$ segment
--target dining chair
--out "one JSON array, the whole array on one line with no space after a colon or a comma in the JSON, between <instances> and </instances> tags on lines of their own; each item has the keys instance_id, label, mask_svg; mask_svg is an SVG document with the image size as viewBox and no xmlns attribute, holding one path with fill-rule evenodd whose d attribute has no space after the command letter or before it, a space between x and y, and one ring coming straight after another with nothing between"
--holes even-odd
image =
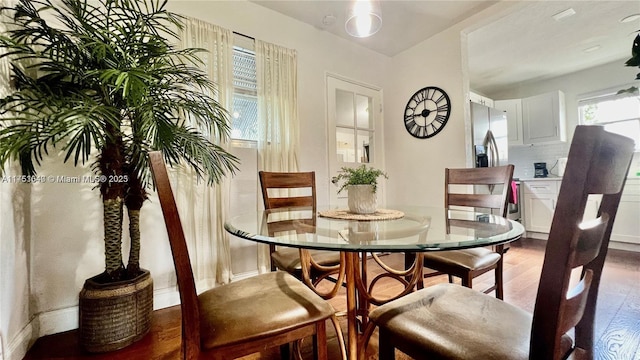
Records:
<instances>
[{"instance_id":1,"label":"dining chair","mask_svg":"<svg viewBox=\"0 0 640 360\"><path fill-rule=\"evenodd\" d=\"M343 281L345 270L341 265L341 252L318 250L309 250L286 247L278 248L270 243L271 271L279 269L287 272L302 280L318 294L326 299L330 298L336 295ZM298 223L302 221L311 226L315 226L317 206L315 179L315 172L273 172L259 171L259 177L265 210L273 210L281 208L309 208L309 216L305 219L282 219L266 223L270 237L274 232L294 228L293 222ZM333 281L336 285L325 291L319 290L316 286L320 281L325 279ZM309 265L308 271L303 271L303 265ZM302 259L306 259L307 263L303 264ZM337 274L337 278L330 277Z\"/></svg>"},{"instance_id":2,"label":"dining chair","mask_svg":"<svg viewBox=\"0 0 640 360\"><path fill-rule=\"evenodd\" d=\"M533 314L490 296L467 288L445 283L423 289L374 310L370 315L372 322L379 327L379 359L394 359L395 348L415 358L454 359L593 359L594 323L599 284L614 221L634 149L634 143L631 139L604 131L601 126L576 126L546 248ZM601 196L596 219L585 219L585 207L590 197ZM569 334L573 328L575 333L574 339Z\"/></svg>"},{"instance_id":3,"label":"dining chair","mask_svg":"<svg viewBox=\"0 0 640 360\"><path fill-rule=\"evenodd\" d=\"M293 276L285 272L271 272L213 288L197 295L185 237L161 152L149 152L150 163L167 230L175 268L181 303L182 325L182 336L181 349L182 359L192 360L205 358L218 359L231 359L241 357L271 347L280 345L282 359L289 357L289 343L309 336L313 337L314 356L318 359L327 359L326 319L337 325L333 307ZM339 344L343 344L342 334L338 325L337 330Z\"/></svg>"},{"instance_id":4,"label":"dining chair","mask_svg":"<svg viewBox=\"0 0 640 360\"><path fill-rule=\"evenodd\" d=\"M445 208L456 206L468 208L482 208L489 212L496 211L498 215L506 217L508 209L508 197L514 169L513 165L506 166L456 169L445 169ZM495 277L493 285L482 291L488 293L495 291L496 298L503 299L503 265L504 245L496 245L495 251L487 248L474 248L470 249L423 253L424 267L437 271L432 273L426 273L425 277L448 274L450 283L453 276L459 277L463 286L473 288L473 279L494 269ZM467 186L474 186L474 193L468 193ZM417 287L421 288L423 284L419 283Z\"/></svg>"}]
</instances>

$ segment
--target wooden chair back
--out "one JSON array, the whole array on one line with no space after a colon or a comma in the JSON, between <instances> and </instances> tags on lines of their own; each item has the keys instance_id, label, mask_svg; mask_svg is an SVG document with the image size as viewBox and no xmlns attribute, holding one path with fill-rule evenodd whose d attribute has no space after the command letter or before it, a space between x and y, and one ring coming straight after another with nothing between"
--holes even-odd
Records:
<instances>
[{"instance_id":1,"label":"wooden chair back","mask_svg":"<svg viewBox=\"0 0 640 360\"><path fill-rule=\"evenodd\" d=\"M619 202L634 151L634 143L631 139L604 131L601 126L577 126L568 156L568 161L561 185L547 245L534 312L530 350L530 359L563 359L567 356L562 349L561 338L567 331L575 327L575 346L573 356L581 355L592 359L594 321L599 283ZM585 208L590 194L602 194L596 219L583 222ZM580 281L570 290L572 273L574 269L580 272Z\"/></svg>"},{"instance_id":2,"label":"wooden chair back","mask_svg":"<svg viewBox=\"0 0 640 360\"><path fill-rule=\"evenodd\" d=\"M286 207L290 207L311 206L315 213L316 207L316 197L315 172L272 172L260 171L259 175L265 209L272 209ZM312 193L310 195L298 196L285 195L271 196L269 190L272 189L285 189L289 190L298 189L306 189Z\"/></svg>"},{"instance_id":3,"label":"wooden chair back","mask_svg":"<svg viewBox=\"0 0 640 360\"><path fill-rule=\"evenodd\" d=\"M477 168L445 169L445 207L456 206L461 206L479 208L493 209L497 210L499 215L506 216L508 207L508 195L511 184L514 168L512 164L506 166ZM487 193L466 193L454 192L451 185L487 185L492 190L497 185L501 186L501 193L491 193L487 187Z\"/></svg>"},{"instance_id":4,"label":"wooden chair back","mask_svg":"<svg viewBox=\"0 0 640 360\"><path fill-rule=\"evenodd\" d=\"M310 225L315 226L315 215L317 207L316 202L315 172L273 172L259 171L259 177L265 210L275 209L289 207L311 207L312 217L306 222ZM268 224L269 235L273 235L280 228L292 227L291 220L283 220L277 223L273 222ZM272 195L270 190L286 190L305 192L308 194L304 195L291 195L289 191L284 195L281 193ZM276 246L270 243L270 253L276 251ZM272 263L271 270L276 271L275 267Z\"/></svg>"},{"instance_id":5,"label":"wooden chair back","mask_svg":"<svg viewBox=\"0 0 640 360\"><path fill-rule=\"evenodd\" d=\"M166 225L176 273L181 303L182 327L182 340L181 347L183 358L188 360L197 359L200 353L200 320L199 307L195 284L187 246L182 225L164 161L161 152L156 151L149 153L151 168Z\"/></svg>"},{"instance_id":6,"label":"wooden chair back","mask_svg":"<svg viewBox=\"0 0 640 360\"><path fill-rule=\"evenodd\" d=\"M266 226L269 236L273 236L276 232L294 232L298 234L310 232L315 233L317 204L316 197L315 172L272 172L260 171L259 175L262 191L265 210L276 215L274 220L267 220ZM336 295L343 283L346 268L341 265L344 261L341 254L334 253L335 259L331 257L329 264L317 261L322 258L322 254L305 249L298 249L300 259L301 273L296 275L310 288L324 299L330 299ZM283 208L297 208L295 218L278 218L276 210ZM335 275L334 286L322 291L316 286L322 279L328 279L331 275ZM268 190L291 190L284 194L271 195ZM271 254L277 250L275 245L269 244ZM271 270L275 271L276 267L272 260ZM305 195L293 194L297 191L306 193ZM329 251L319 251L325 253Z\"/></svg>"},{"instance_id":7,"label":"wooden chair back","mask_svg":"<svg viewBox=\"0 0 640 360\"><path fill-rule=\"evenodd\" d=\"M276 208L268 211L268 216L266 216L264 220L266 223L262 226L266 228L269 236L275 236L279 233L294 232L299 233L315 233L316 219L316 215L311 212L311 207L295 208L300 212L292 214L287 211L287 217L293 217L291 218L274 220L269 218L271 217L278 218L279 212Z\"/></svg>"}]
</instances>

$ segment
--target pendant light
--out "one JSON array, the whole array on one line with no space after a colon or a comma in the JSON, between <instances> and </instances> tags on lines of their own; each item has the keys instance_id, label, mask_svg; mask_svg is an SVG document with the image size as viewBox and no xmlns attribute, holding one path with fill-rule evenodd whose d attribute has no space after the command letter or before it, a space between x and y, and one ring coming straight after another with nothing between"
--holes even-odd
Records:
<instances>
[{"instance_id":1,"label":"pendant light","mask_svg":"<svg viewBox=\"0 0 640 360\"><path fill-rule=\"evenodd\" d=\"M345 25L345 29L349 35L362 38L370 36L376 33L381 27L382 23L380 2L376 0L356 0L348 10L347 13Z\"/></svg>"}]
</instances>

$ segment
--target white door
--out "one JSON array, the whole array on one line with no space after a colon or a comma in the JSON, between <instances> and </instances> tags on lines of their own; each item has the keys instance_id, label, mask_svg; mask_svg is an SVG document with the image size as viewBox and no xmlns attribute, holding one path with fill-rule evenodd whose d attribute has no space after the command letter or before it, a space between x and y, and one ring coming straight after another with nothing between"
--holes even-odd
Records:
<instances>
[{"instance_id":1,"label":"white door","mask_svg":"<svg viewBox=\"0 0 640 360\"><path fill-rule=\"evenodd\" d=\"M332 75L327 75L327 99L329 168L330 177L335 176L342 167L356 167L363 164L380 169L384 171L382 148L383 148L381 90L375 87L358 83ZM334 207L347 207L347 195L346 190L337 195L338 187L330 183L330 205ZM384 179L380 178L378 190L378 204L384 204Z\"/></svg>"}]
</instances>

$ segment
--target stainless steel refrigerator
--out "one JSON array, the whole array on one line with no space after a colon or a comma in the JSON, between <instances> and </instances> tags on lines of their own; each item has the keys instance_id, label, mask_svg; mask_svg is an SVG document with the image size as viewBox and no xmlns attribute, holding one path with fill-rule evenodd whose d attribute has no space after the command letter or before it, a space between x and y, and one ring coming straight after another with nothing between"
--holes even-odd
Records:
<instances>
[{"instance_id":1,"label":"stainless steel refrigerator","mask_svg":"<svg viewBox=\"0 0 640 360\"><path fill-rule=\"evenodd\" d=\"M471 102L471 109L472 130L473 142L473 153L476 167L495 166L508 165L508 137L507 132L508 126L507 121L506 112L479 104Z\"/></svg>"},{"instance_id":2,"label":"stainless steel refrigerator","mask_svg":"<svg viewBox=\"0 0 640 360\"><path fill-rule=\"evenodd\" d=\"M508 131L507 116L505 111L500 110L475 103L471 103L471 110L473 145L473 153L476 167L487 167L508 165ZM520 220L521 216L520 205L520 201L509 202L508 213L508 217L514 220ZM473 192L480 193L492 193L494 188L485 186L476 186ZM517 185L516 197L519 195L519 185ZM497 191L501 191L501 189L494 189Z\"/></svg>"}]
</instances>

